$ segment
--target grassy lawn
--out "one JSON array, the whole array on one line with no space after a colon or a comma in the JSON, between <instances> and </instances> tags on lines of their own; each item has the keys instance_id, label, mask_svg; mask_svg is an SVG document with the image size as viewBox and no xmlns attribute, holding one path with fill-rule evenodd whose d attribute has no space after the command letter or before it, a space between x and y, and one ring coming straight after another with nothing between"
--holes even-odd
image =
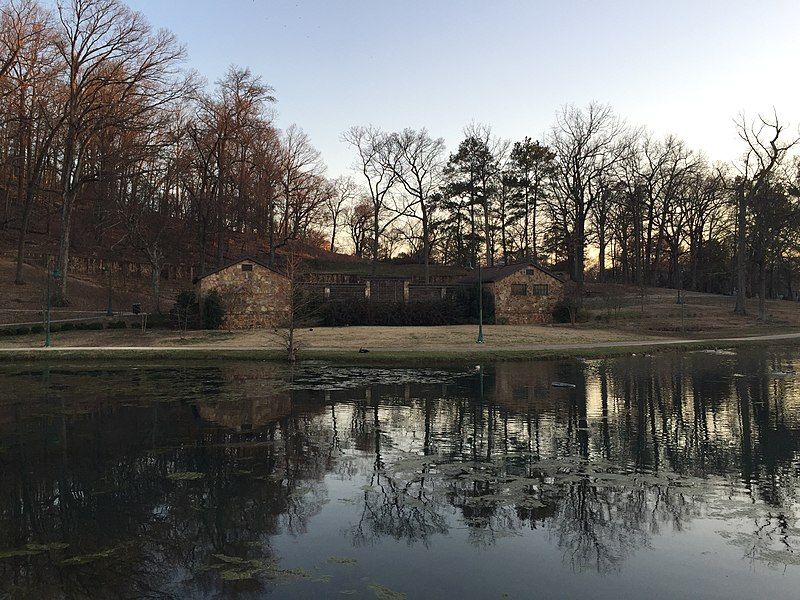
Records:
<instances>
[{"instance_id":1,"label":"grassy lawn","mask_svg":"<svg viewBox=\"0 0 800 600\"><path fill-rule=\"evenodd\" d=\"M301 348L314 349L345 349L356 350L363 347L372 350L402 350L470 348L476 346L477 327L473 325L431 327L365 327L317 328L298 330L297 335ZM137 329L121 330L79 331L56 332L52 334L53 347L111 347L116 346L157 347L268 348L281 348L281 338L270 330L226 331L195 331L179 332L164 330L151 330L144 333ZM635 333L583 327L555 326L510 326L490 325L484 327L485 342L484 347L488 349L511 348L524 348L541 345L589 344L599 342L634 341L660 338ZM0 338L0 347L36 347L42 344L43 336L39 334Z\"/></svg>"},{"instance_id":2,"label":"grassy lawn","mask_svg":"<svg viewBox=\"0 0 800 600\"><path fill-rule=\"evenodd\" d=\"M646 335L674 337L694 339L764 335L800 331L800 303L776 300L767 301L769 319L766 323L757 320L757 299L749 299L747 307L750 314L744 317L733 314L734 297L690 292L685 293L686 302L682 305L676 304L676 291L662 288L649 288L645 296L643 306L636 288L615 286L623 289L625 294L623 305L612 308L603 296L598 295L587 301L590 322L585 325L621 333L638 333Z\"/></svg>"}]
</instances>

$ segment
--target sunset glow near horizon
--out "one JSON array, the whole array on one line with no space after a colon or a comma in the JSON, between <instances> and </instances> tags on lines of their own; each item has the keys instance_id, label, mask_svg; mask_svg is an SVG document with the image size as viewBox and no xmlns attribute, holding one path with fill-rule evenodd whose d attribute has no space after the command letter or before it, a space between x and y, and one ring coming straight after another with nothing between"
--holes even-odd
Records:
<instances>
[{"instance_id":1,"label":"sunset glow near horizon","mask_svg":"<svg viewBox=\"0 0 800 600\"><path fill-rule=\"evenodd\" d=\"M713 160L730 161L742 151L732 120L743 110L750 116L774 110L795 130L800 119L800 84L793 68L800 53L800 40L794 31L800 21L800 3L789 1L755 3L738 0L698 2L576 2L456 1L390 3L263 0L129 0L129 6L144 13L153 25L171 30L188 49L187 66L213 82L232 64L248 67L276 90L277 127L298 123L321 151L331 176L349 172L353 154L340 140L341 132L353 124L372 124L388 130L425 127L435 136L443 136L451 152L459 142L465 125L473 121L490 124L496 135L516 141L527 135L541 139L553 123L556 111L564 104L607 103L630 124L645 127L658 136L674 134Z\"/></svg>"}]
</instances>

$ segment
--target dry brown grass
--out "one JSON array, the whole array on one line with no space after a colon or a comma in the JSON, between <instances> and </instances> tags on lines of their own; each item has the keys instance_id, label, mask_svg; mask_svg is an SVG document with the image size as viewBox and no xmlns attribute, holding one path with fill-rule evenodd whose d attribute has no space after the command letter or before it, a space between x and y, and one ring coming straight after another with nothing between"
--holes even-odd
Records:
<instances>
[{"instance_id":1,"label":"dry brown grass","mask_svg":"<svg viewBox=\"0 0 800 600\"><path fill-rule=\"evenodd\" d=\"M767 323L757 320L757 299L748 300L748 316L740 316L733 314L734 298L730 296L686 292L684 305L676 304L677 290L658 288L649 288L644 297L644 308L637 288L618 286L597 286L587 301L591 326L611 331L649 335L688 338L704 338L781 333L800 329L800 303L788 301L772 300L767 302L769 317ZM617 288L615 294L622 299L623 307L616 309L609 306L615 304L603 293L609 288Z\"/></svg>"},{"instance_id":2,"label":"dry brown grass","mask_svg":"<svg viewBox=\"0 0 800 600\"><path fill-rule=\"evenodd\" d=\"M354 327L305 329L298 332L301 348L320 349L357 349L364 347L372 350L413 349L433 350L476 347L477 327L473 325L433 327ZM108 347L115 346L158 347L183 346L228 348L244 347L257 348L280 348L282 339L269 330L229 331L194 331L180 332L159 330L143 332L133 329L123 330L53 332L53 345L60 347ZM560 345L647 340L655 337L599 329L573 328L566 326L507 326L491 325L484 328L486 349L501 348L510 349ZM41 345L42 334L0 338L0 347L32 347Z\"/></svg>"}]
</instances>

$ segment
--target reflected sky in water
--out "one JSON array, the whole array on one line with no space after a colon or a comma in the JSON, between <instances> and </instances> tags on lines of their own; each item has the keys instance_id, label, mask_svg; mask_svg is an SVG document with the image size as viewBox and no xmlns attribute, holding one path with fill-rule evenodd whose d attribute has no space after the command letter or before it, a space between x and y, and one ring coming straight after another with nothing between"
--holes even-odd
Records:
<instances>
[{"instance_id":1,"label":"reflected sky in water","mask_svg":"<svg viewBox=\"0 0 800 600\"><path fill-rule=\"evenodd\" d=\"M795 598L800 584L800 530L798 496L800 429L800 356L792 349L760 349L639 355L605 360L515 363L434 369L305 365L293 368L267 363L167 364L145 367L114 363L85 366L3 365L0 374L0 597L240 598L349 596L359 598L443 597L516 597ZM552 382L566 382L576 387L555 388Z\"/></svg>"}]
</instances>

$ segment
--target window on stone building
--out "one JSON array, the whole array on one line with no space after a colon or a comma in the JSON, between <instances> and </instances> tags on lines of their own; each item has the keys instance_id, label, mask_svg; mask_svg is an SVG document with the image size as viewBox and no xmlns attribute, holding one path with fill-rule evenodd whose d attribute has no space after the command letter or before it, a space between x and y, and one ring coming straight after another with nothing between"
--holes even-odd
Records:
<instances>
[{"instance_id":1,"label":"window on stone building","mask_svg":"<svg viewBox=\"0 0 800 600\"><path fill-rule=\"evenodd\" d=\"M529 269L526 269L526 275L530 276L535 275L535 269L531 268L527 268Z\"/></svg>"},{"instance_id":2,"label":"window on stone building","mask_svg":"<svg viewBox=\"0 0 800 600\"><path fill-rule=\"evenodd\" d=\"M253 264L245 263L241 265L241 270L244 272L252 272L253 270Z\"/></svg>"},{"instance_id":3,"label":"window on stone building","mask_svg":"<svg viewBox=\"0 0 800 600\"><path fill-rule=\"evenodd\" d=\"M514 296L527 296L527 284L511 284L511 294Z\"/></svg>"},{"instance_id":4,"label":"window on stone building","mask_svg":"<svg viewBox=\"0 0 800 600\"><path fill-rule=\"evenodd\" d=\"M532 291L534 296L549 296L549 286L546 284L534 284Z\"/></svg>"}]
</instances>

